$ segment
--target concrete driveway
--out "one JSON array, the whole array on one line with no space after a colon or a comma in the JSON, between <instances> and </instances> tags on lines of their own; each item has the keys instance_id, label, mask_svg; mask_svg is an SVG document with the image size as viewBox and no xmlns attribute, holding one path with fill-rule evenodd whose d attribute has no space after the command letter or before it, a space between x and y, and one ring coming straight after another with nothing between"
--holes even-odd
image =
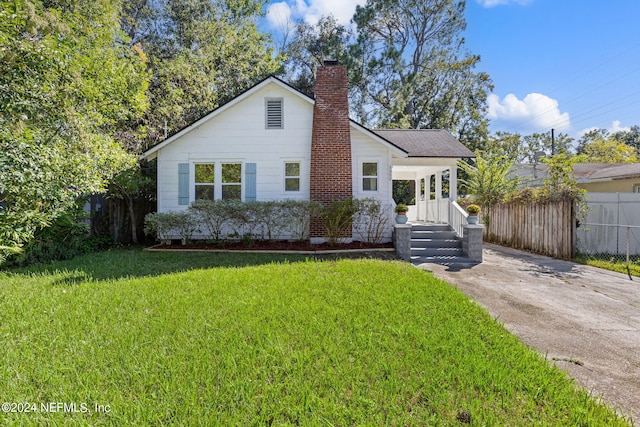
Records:
<instances>
[{"instance_id":1,"label":"concrete driveway","mask_svg":"<svg viewBox=\"0 0 640 427\"><path fill-rule=\"evenodd\" d=\"M455 265L419 264L418 266L449 282L483 306L509 330L568 373L587 389L624 415L640 420L640 278L634 276L633 281L626 275L493 245L485 244L482 264L472 266L463 264Z\"/></svg>"}]
</instances>

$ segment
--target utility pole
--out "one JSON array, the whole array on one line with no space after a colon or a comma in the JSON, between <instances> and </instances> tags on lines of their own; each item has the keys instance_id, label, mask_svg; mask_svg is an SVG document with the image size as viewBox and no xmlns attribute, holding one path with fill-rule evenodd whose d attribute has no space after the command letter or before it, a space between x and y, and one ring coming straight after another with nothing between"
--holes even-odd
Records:
<instances>
[{"instance_id":1,"label":"utility pole","mask_svg":"<svg viewBox=\"0 0 640 427\"><path fill-rule=\"evenodd\" d=\"M554 156L555 154L555 143L554 134L554 130L552 127L551 132L551 156Z\"/></svg>"}]
</instances>

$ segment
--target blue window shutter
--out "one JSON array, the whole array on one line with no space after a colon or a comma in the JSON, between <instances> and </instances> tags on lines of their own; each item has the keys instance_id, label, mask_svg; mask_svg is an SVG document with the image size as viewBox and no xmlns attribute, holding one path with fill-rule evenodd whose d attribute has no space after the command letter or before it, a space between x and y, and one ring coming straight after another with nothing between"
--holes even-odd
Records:
<instances>
[{"instance_id":1,"label":"blue window shutter","mask_svg":"<svg viewBox=\"0 0 640 427\"><path fill-rule=\"evenodd\" d=\"M245 201L255 201L257 198L257 168L256 163L245 163Z\"/></svg>"},{"instance_id":2,"label":"blue window shutter","mask_svg":"<svg viewBox=\"0 0 640 427\"><path fill-rule=\"evenodd\" d=\"M179 181L178 184L178 205L189 205L189 163L179 163L178 166Z\"/></svg>"}]
</instances>

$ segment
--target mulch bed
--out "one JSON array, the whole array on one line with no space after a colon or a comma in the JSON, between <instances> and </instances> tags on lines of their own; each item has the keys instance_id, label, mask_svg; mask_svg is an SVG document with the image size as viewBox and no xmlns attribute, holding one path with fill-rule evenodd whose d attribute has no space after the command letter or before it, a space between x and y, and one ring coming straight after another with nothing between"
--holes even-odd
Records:
<instances>
[{"instance_id":1,"label":"mulch bed","mask_svg":"<svg viewBox=\"0 0 640 427\"><path fill-rule=\"evenodd\" d=\"M335 245L323 244L312 244L308 242L268 241L253 241L249 243L241 242L226 242L223 244L209 244L197 243L185 245L180 244L162 245L157 245L149 248L155 250L213 250L246 251L314 251L312 252L327 251L349 250L358 251L365 251L373 249L394 249L393 243L371 244L363 242L354 242Z\"/></svg>"}]
</instances>

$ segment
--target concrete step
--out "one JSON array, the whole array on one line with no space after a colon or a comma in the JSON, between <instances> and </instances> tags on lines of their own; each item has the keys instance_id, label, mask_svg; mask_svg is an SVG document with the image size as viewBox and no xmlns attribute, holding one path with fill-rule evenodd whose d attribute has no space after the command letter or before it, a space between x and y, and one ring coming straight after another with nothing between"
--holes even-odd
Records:
<instances>
[{"instance_id":1,"label":"concrete step","mask_svg":"<svg viewBox=\"0 0 640 427\"><path fill-rule=\"evenodd\" d=\"M411 248L411 256L426 257L451 256L463 256L462 246L459 247L428 247L424 248L414 247Z\"/></svg>"},{"instance_id":2,"label":"concrete step","mask_svg":"<svg viewBox=\"0 0 640 427\"><path fill-rule=\"evenodd\" d=\"M454 247L462 247L462 242L458 239L445 239L423 238L418 238L414 239L411 239L411 248L424 248L445 247L449 248Z\"/></svg>"},{"instance_id":3,"label":"concrete step","mask_svg":"<svg viewBox=\"0 0 640 427\"><path fill-rule=\"evenodd\" d=\"M449 240L457 238L457 234L451 230L439 230L435 231L431 230L418 230L414 231L413 228L411 234L411 239L430 239Z\"/></svg>"},{"instance_id":4,"label":"concrete step","mask_svg":"<svg viewBox=\"0 0 640 427\"><path fill-rule=\"evenodd\" d=\"M450 231L453 229L447 224L432 224L418 223L414 223L416 224L411 224L412 231Z\"/></svg>"}]
</instances>

